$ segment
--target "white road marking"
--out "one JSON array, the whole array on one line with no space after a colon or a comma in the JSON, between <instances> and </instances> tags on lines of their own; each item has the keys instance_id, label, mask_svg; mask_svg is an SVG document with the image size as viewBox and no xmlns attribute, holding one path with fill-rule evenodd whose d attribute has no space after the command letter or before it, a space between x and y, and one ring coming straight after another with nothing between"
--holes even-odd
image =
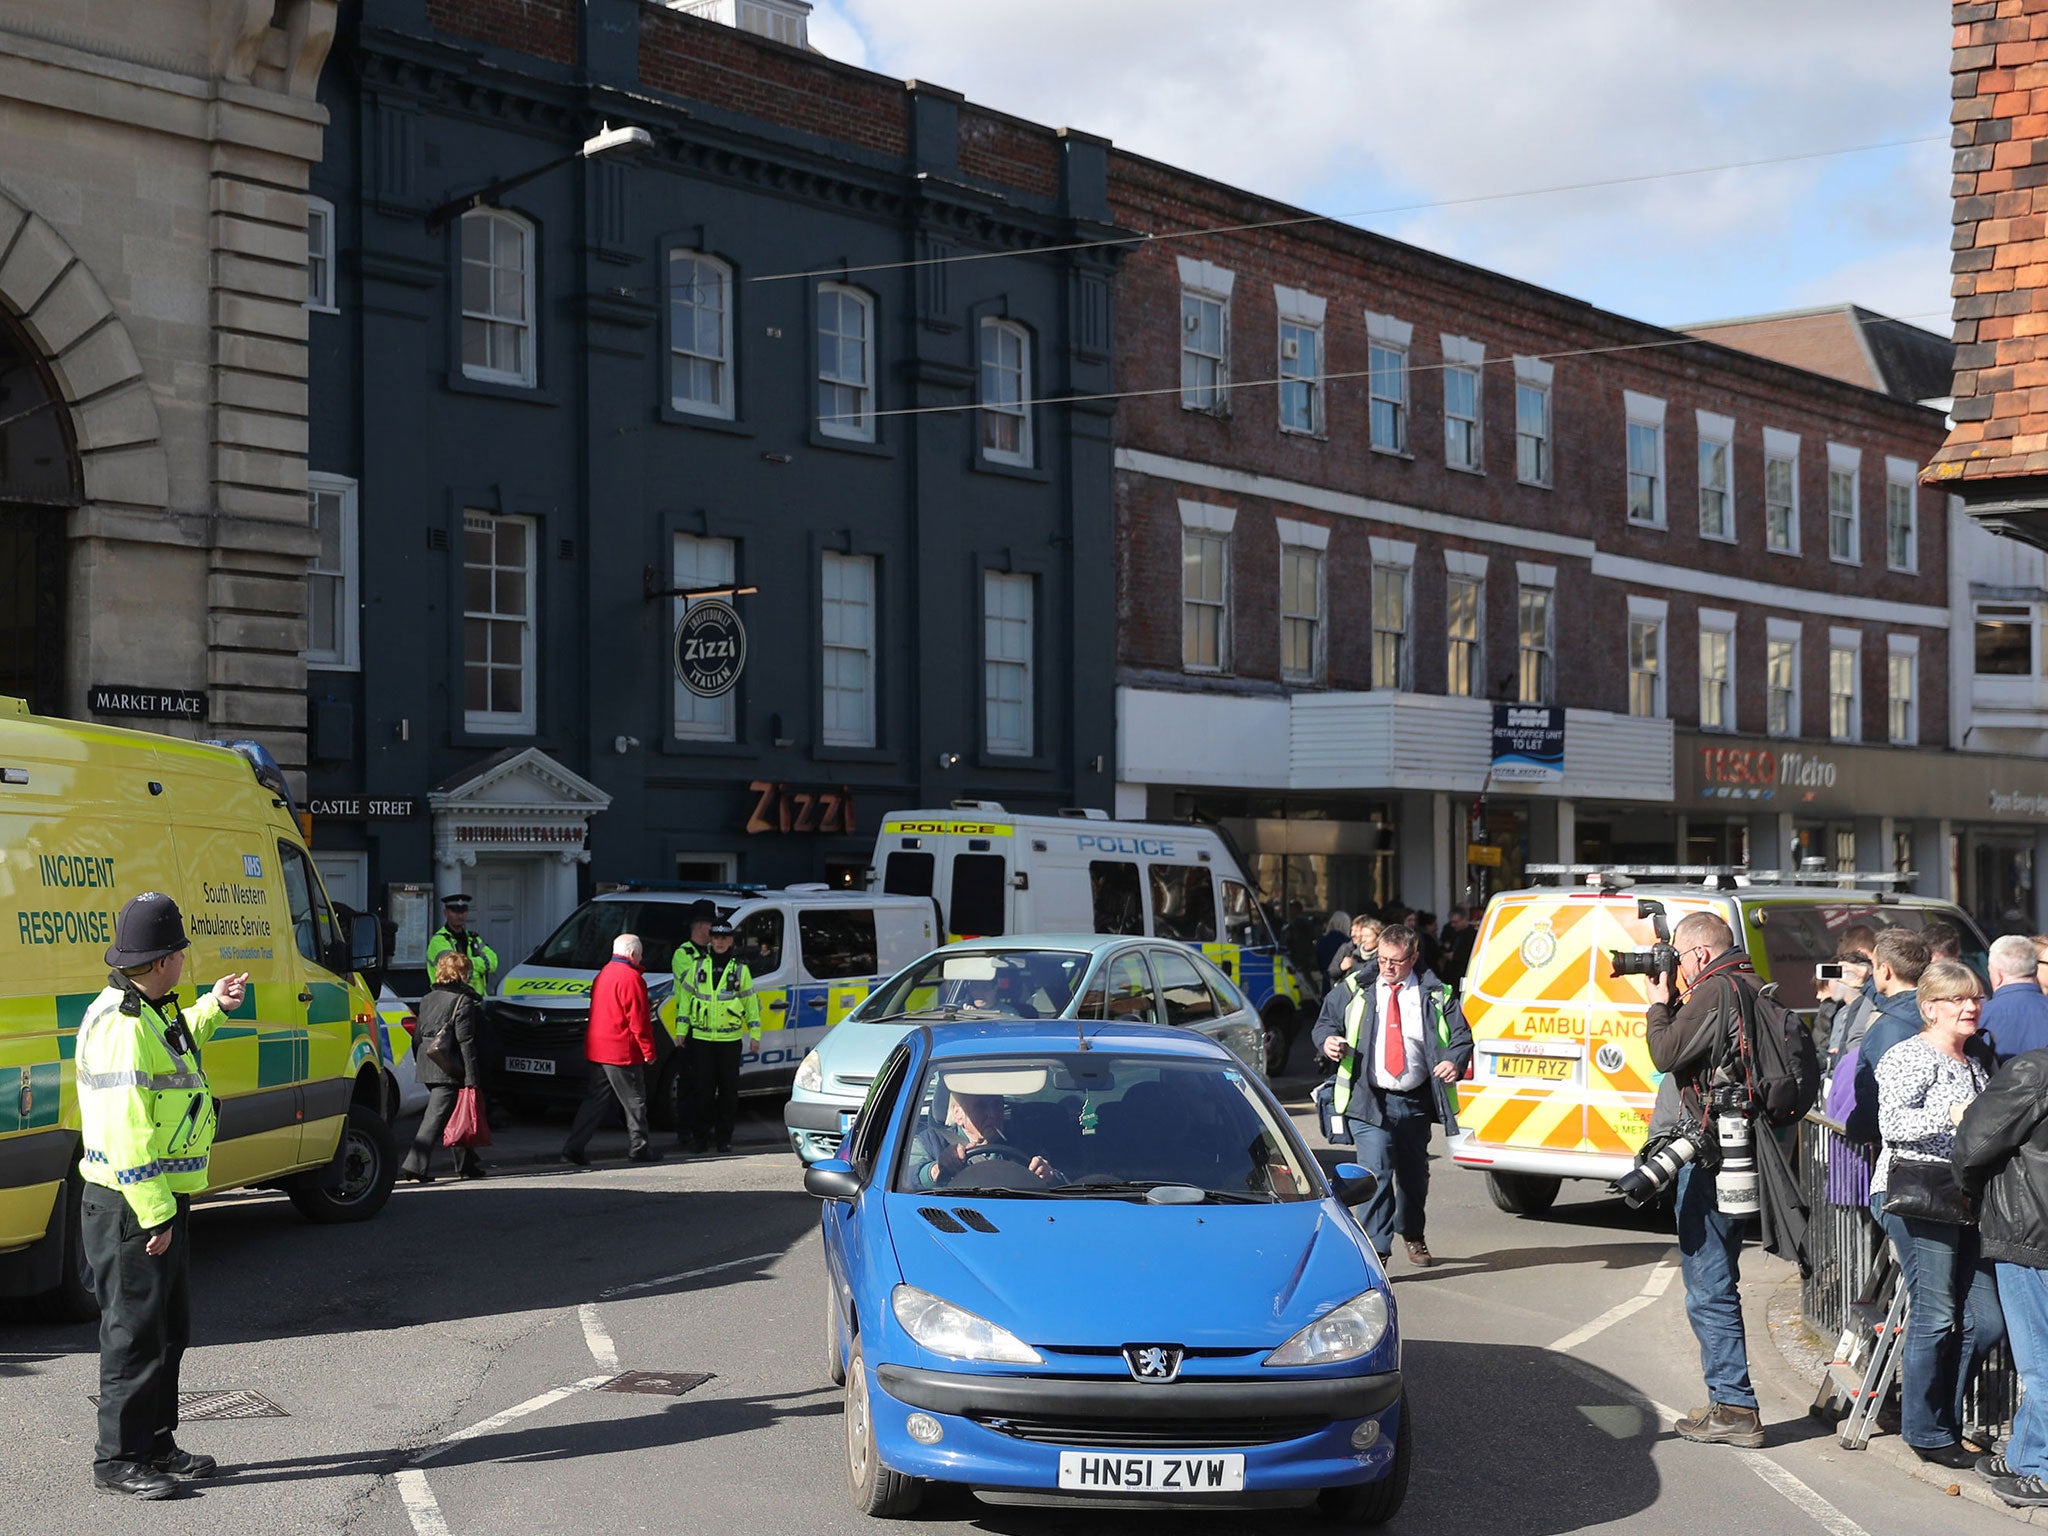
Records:
<instances>
[{"instance_id":1,"label":"white road marking","mask_svg":"<svg viewBox=\"0 0 2048 1536\"><path fill-rule=\"evenodd\" d=\"M394 1481L417 1536L453 1536L422 1471L409 1468L396 1472Z\"/></svg>"},{"instance_id":2,"label":"white road marking","mask_svg":"<svg viewBox=\"0 0 2048 1536\"><path fill-rule=\"evenodd\" d=\"M594 1303L585 1303L579 1307L579 1316L588 1347L597 1364L615 1373L619 1370L619 1359L616 1348L600 1318Z\"/></svg>"},{"instance_id":3,"label":"white road marking","mask_svg":"<svg viewBox=\"0 0 2048 1536\"><path fill-rule=\"evenodd\" d=\"M525 1401L463 1429L452 1432L439 1441L414 1453L409 1459L416 1466L423 1465L463 1442L491 1432L575 1394L593 1389L612 1379L614 1373L585 1378L571 1385L557 1388Z\"/></svg>"},{"instance_id":4,"label":"white road marking","mask_svg":"<svg viewBox=\"0 0 2048 1536\"><path fill-rule=\"evenodd\" d=\"M1582 1344L1636 1313L1650 1306L1665 1293L1677 1272L1675 1264L1667 1258L1654 1267L1639 1295L1620 1303L1548 1346L1552 1351L1566 1352Z\"/></svg>"},{"instance_id":5,"label":"white road marking","mask_svg":"<svg viewBox=\"0 0 2048 1536\"><path fill-rule=\"evenodd\" d=\"M1742 1451L1739 1456L1758 1476L1833 1536L1871 1536L1866 1529L1843 1513L1792 1473L1759 1452Z\"/></svg>"},{"instance_id":6,"label":"white road marking","mask_svg":"<svg viewBox=\"0 0 2048 1536\"><path fill-rule=\"evenodd\" d=\"M761 1263L783 1257L781 1253L766 1253L716 1264L604 1290L599 1293L599 1299L606 1299L651 1289L732 1268Z\"/></svg>"}]
</instances>

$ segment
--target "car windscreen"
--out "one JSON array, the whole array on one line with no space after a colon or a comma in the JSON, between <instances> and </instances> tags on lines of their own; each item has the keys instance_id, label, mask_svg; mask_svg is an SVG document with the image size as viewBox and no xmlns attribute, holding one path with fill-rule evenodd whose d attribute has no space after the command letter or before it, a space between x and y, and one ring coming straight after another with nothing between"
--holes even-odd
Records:
<instances>
[{"instance_id":1,"label":"car windscreen","mask_svg":"<svg viewBox=\"0 0 2048 1536\"><path fill-rule=\"evenodd\" d=\"M643 970L652 976L670 971L675 948L688 937L690 903L623 900L590 901L570 916L535 952L528 963L543 966L595 971L611 960L613 939L624 932L639 935L644 947Z\"/></svg>"},{"instance_id":2,"label":"car windscreen","mask_svg":"<svg viewBox=\"0 0 2048 1536\"><path fill-rule=\"evenodd\" d=\"M1093 1051L1053 1055L952 1058L929 1064L904 1113L910 1116L892 1187L899 1192L943 1192L1046 1200L1117 1199L1172 1203L1273 1203L1318 1198L1318 1188L1294 1138L1284 1130L1242 1068L1230 1062Z\"/></svg>"},{"instance_id":3,"label":"car windscreen","mask_svg":"<svg viewBox=\"0 0 2048 1536\"><path fill-rule=\"evenodd\" d=\"M1031 1019L1060 1017L1066 1010L1088 969L1090 955L1084 951L951 948L926 956L880 988L858 1012L858 1020L869 1022L895 1018L938 1019L991 1018Z\"/></svg>"}]
</instances>

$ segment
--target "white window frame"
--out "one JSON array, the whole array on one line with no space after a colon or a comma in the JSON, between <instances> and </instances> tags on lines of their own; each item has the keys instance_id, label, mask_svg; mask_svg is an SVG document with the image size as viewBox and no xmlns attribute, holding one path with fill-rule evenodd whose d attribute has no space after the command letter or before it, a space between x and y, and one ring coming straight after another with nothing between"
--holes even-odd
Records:
<instances>
[{"instance_id":1,"label":"white window frame","mask_svg":"<svg viewBox=\"0 0 2048 1536\"><path fill-rule=\"evenodd\" d=\"M1372 451L1410 458L1409 419L1412 394L1409 364L1413 332L1412 323L1369 311L1365 314L1368 332L1368 446ZM1384 405L1392 411L1393 441L1382 442L1377 429L1377 407ZM1399 394L1384 393L1380 386L1384 371L1380 366L1381 357L1392 357L1397 364L1392 371Z\"/></svg>"},{"instance_id":2,"label":"white window frame","mask_svg":"<svg viewBox=\"0 0 2048 1536\"><path fill-rule=\"evenodd\" d=\"M983 687L985 747L990 755L1029 757L1035 752L1035 612L1037 585L1033 574L990 570L984 572L983 617ZM1013 703L1019 710L1020 729L1012 735L998 732L998 707ZM1018 697L1012 699L1003 685L1013 684Z\"/></svg>"},{"instance_id":3,"label":"white window frame","mask_svg":"<svg viewBox=\"0 0 2048 1536\"><path fill-rule=\"evenodd\" d=\"M1666 403L1663 399L1624 390L1625 418L1624 458L1625 478L1625 520L1631 526L1662 529L1667 526L1666 497L1667 484L1665 419ZM1653 433L1655 470L1639 470L1635 467L1634 436L1636 427ZM1635 477L1640 474L1652 476L1650 517L1635 517L1633 490Z\"/></svg>"},{"instance_id":4,"label":"white window frame","mask_svg":"<svg viewBox=\"0 0 2048 1536\"><path fill-rule=\"evenodd\" d=\"M1768 618L1767 623L1767 641L1765 657L1766 734L1777 739L1797 739L1802 733L1803 720L1802 705L1803 626L1799 621ZM1789 646L1790 664L1790 690L1776 689L1772 675L1772 658L1782 646ZM1779 728L1773 720L1773 704L1781 693L1787 701L1784 728Z\"/></svg>"},{"instance_id":5,"label":"white window frame","mask_svg":"<svg viewBox=\"0 0 2048 1536\"><path fill-rule=\"evenodd\" d=\"M1548 705L1554 701L1556 691L1555 606L1556 567L1518 560L1516 698L1521 704ZM1537 646L1530 646L1524 620L1528 596L1539 591L1543 593L1543 632ZM1531 656L1536 658L1536 686L1533 690L1527 686Z\"/></svg>"},{"instance_id":6,"label":"white window frame","mask_svg":"<svg viewBox=\"0 0 2048 1536\"><path fill-rule=\"evenodd\" d=\"M1668 627L1668 601L1631 594L1627 599L1628 647L1625 653L1628 664L1628 715L1638 718L1663 719L1667 714L1667 680L1666 639ZM1637 666L1637 637L1646 631L1654 642L1654 651L1646 657L1650 665L1645 669ZM1638 679L1648 677L1648 710L1637 710Z\"/></svg>"},{"instance_id":7,"label":"white window frame","mask_svg":"<svg viewBox=\"0 0 2048 1536\"><path fill-rule=\"evenodd\" d=\"M308 645L304 654L308 670L360 671L360 618L358 592L360 561L358 509L359 485L354 479L320 472L307 473L308 517L317 531L318 501L323 496L334 497L339 527L338 569L330 571L319 566L317 553L308 564ZM312 649L311 605L314 579L332 579L336 584L336 646L327 652Z\"/></svg>"},{"instance_id":8,"label":"white window frame","mask_svg":"<svg viewBox=\"0 0 2048 1536\"><path fill-rule=\"evenodd\" d=\"M1852 744L1861 740L1863 634L1861 630L1847 627L1831 627L1829 631L1828 687L1830 740ZM1838 690L1837 661L1844 655L1849 656L1848 677L1849 689L1846 696ZM1846 697L1846 716L1838 721L1838 711Z\"/></svg>"},{"instance_id":9,"label":"white window frame","mask_svg":"<svg viewBox=\"0 0 2048 1536\"><path fill-rule=\"evenodd\" d=\"M1413 690L1415 633L1412 571L1416 545L1412 542L1374 536L1369 540L1372 554L1371 687L1375 690L1392 689L1405 692ZM1401 610L1401 622L1398 628L1384 624L1383 590L1396 592ZM1382 644L1389 637L1395 649L1393 677L1389 680L1382 665Z\"/></svg>"},{"instance_id":10,"label":"white window frame","mask_svg":"<svg viewBox=\"0 0 2048 1536\"><path fill-rule=\"evenodd\" d=\"M1185 672L1207 675L1230 673L1232 666L1232 569L1234 509L1181 500L1179 507L1183 531L1181 600L1182 624L1182 667ZM1186 558L1191 540L1212 539L1219 548L1220 592L1217 598L1189 597L1186 584ZM1217 612L1217 656L1213 664L1190 661L1188 655L1190 607L1213 609Z\"/></svg>"},{"instance_id":11,"label":"white window frame","mask_svg":"<svg viewBox=\"0 0 2048 1536\"><path fill-rule=\"evenodd\" d=\"M1550 489L1554 482L1554 431L1552 419L1552 385L1555 365L1548 360L1517 355L1514 360L1516 384L1516 468L1518 483ZM1522 406L1525 390L1541 400L1541 436L1523 430ZM1533 443L1538 472L1533 478L1525 472L1523 449L1524 443Z\"/></svg>"},{"instance_id":12,"label":"white window frame","mask_svg":"<svg viewBox=\"0 0 2048 1536\"><path fill-rule=\"evenodd\" d=\"M675 247L668 252L669 304L669 397L673 411L719 419L734 419L736 412L734 340L734 301L736 293L730 263L695 248ZM709 354L682 342L680 320L686 312L694 322L699 290L705 286L705 278L696 275L688 284L689 296L684 298L684 286L675 280L678 262L693 262L698 271L709 270L716 278L719 325L718 352ZM680 394L677 387L679 364L692 361L711 364L717 387L712 399L702 400ZM696 340L694 323L691 340Z\"/></svg>"},{"instance_id":13,"label":"white window frame","mask_svg":"<svg viewBox=\"0 0 2048 1536\"><path fill-rule=\"evenodd\" d=\"M1181 408L1213 415L1229 415L1231 300L1235 274L1230 270L1202 260L1180 256L1178 263L1182 291L1180 316ZM1190 347L1189 302L1215 307L1218 313L1218 351L1213 355ZM1217 375L1213 386L1195 386L1192 399L1188 376L1188 359L1193 356L1214 364ZM1205 391L1214 395L1207 402L1198 397Z\"/></svg>"},{"instance_id":14,"label":"white window frame","mask_svg":"<svg viewBox=\"0 0 2048 1536\"><path fill-rule=\"evenodd\" d=\"M1281 676L1284 682L1320 687L1327 678L1327 550L1331 531L1327 526L1286 518L1275 518L1280 547L1280 576L1279 607ZM1305 559L1313 560L1312 608L1305 612L1289 606L1288 564ZM1288 627L1290 623L1310 625L1309 666L1306 670L1288 667Z\"/></svg>"},{"instance_id":15,"label":"white window frame","mask_svg":"<svg viewBox=\"0 0 2048 1536\"><path fill-rule=\"evenodd\" d=\"M737 582L737 546L735 540L678 533L673 536L671 556L672 582L677 588L703 590ZM729 742L736 740L737 688L715 698L699 697L678 681L674 683L671 722L673 736L679 740ZM672 622L679 625L686 609L683 598L672 599Z\"/></svg>"},{"instance_id":16,"label":"white window frame","mask_svg":"<svg viewBox=\"0 0 2048 1536\"><path fill-rule=\"evenodd\" d=\"M1444 405L1446 466L1462 472L1484 474L1484 343L1440 332L1440 343L1444 359ZM1468 380L1472 391L1472 410L1469 416L1453 414L1451 394L1454 376ZM1462 455L1455 451L1459 437L1464 438L1467 452Z\"/></svg>"},{"instance_id":17,"label":"white window frame","mask_svg":"<svg viewBox=\"0 0 2048 1536\"><path fill-rule=\"evenodd\" d=\"M463 693L465 730L477 734L534 734L537 718L538 525L532 517L471 508L464 511L463 577L464 581ZM521 706L518 711L472 710L467 707L467 680L470 664L467 655L467 625L472 620L495 624L514 619L521 624ZM492 536L493 556L490 572L514 568L496 563L497 530L507 524L523 529L526 609L523 614L502 614L496 611L494 579L492 610L472 610L467 605L467 576L470 568L466 544L472 518L488 522ZM487 697L489 693L488 674L504 668L495 656L486 655Z\"/></svg>"},{"instance_id":18,"label":"white window frame","mask_svg":"<svg viewBox=\"0 0 2048 1536\"><path fill-rule=\"evenodd\" d=\"M335 274L335 205L323 198L307 196L308 221L307 294L304 307L310 311L322 313L337 313Z\"/></svg>"},{"instance_id":19,"label":"white window frame","mask_svg":"<svg viewBox=\"0 0 2048 1536\"><path fill-rule=\"evenodd\" d=\"M1276 410L1280 430L1286 434L1319 437L1324 436L1326 372L1324 325L1328 300L1298 289L1274 284L1276 307ZM1307 425L1290 425L1287 420L1287 403L1289 388L1306 388L1309 418ZM1310 373L1290 372L1290 365L1300 368L1299 344L1305 336L1312 342L1316 354ZM1297 355L1291 359L1286 352L1290 343L1297 347Z\"/></svg>"},{"instance_id":20,"label":"white window frame","mask_svg":"<svg viewBox=\"0 0 2048 1536\"><path fill-rule=\"evenodd\" d=\"M1893 634L1887 637L1887 737L1893 745L1917 745L1919 738L1919 672L1920 636ZM1902 695L1899 685L1902 677L1906 686Z\"/></svg>"},{"instance_id":21,"label":"white window frame","mask_svg":"<svg viewBox=\"0 0 2048 1536\"><path fill-rule=\"evenodd\" d=\"M820 741L828 747L873 748L877 742L878 571L876 557L825 550L820 558ZM851 728L834 722L829 700L834 693L853 693L835 680L834 657L855 657L860 671L861 721ZM846 639L844 629L835 624L835 604L838 609L865 608L865 639L856 643ZM849 600L845 583L847 573L858 571L865 589L857 603ZM830 573L839 572L837 587Z\"/></svg>"},{"instance_id":22,"label":"white window frame","mask_svg":"<svg viewBox=\"0 0 2048 1536\"><path fill-rule=\"evenodd\" d=\"M1467 551L1445 550L1444 555L1446 570L1445 630L1446 634L1446 693L1452 697L1488 697L1485 673L1486 598L1485 585L1489 557ZM1473 594L1473 632L1469 637L1455 633L1452 627L1453 607L1451 592L1459 583L1469 587ZM1459 688L1459 649L1469 646L1464 690Z\"/></svg>"},{"instance_id":23,"label":"white window frame","mask_svg":"<svg viewBox=\"0 0 2048 1536\"><path fill-rule=\"evenodd\" d=\"M1893 456L1886 456L1886 491L1885 534L1887 570L1914 575L1918 570L1918 511L1917 500L1919 493L1918 469L1913 461ZM1900 500L1900 492L1903 496L1905 540L1905 561L1894 560L1894 511Z\"/></svg>"},{"instance_id":24,"label":"white window frame","mask_svg":"<svg viewBox=\"0 0 2048 1536\"><path fill-rule=\"evenodd\" d=\"M877 439L876 325L877 309L875 296L863 289L834 281L817 284L813 344L816 350L816 428L823 436L849 441L872 443ZM825 296L831 294L842 303L850 302L863 314L863 334L860 338L862 374L858 377L839 375L835 370L846 333L836 330L830 333L834 341L830 368L825 353ZM846 410L826 411L824 396L827 390L852 391L859 404L857 419L849 423Z\"/></svg>"},{"instance_id":25,"label":"white window frame","mask_svg":"<svg viewBox=\"0 0 2048 1536\"><path fill-rule=\"evenodd\" d=\"M1730 733L1737 729L1736 650L1737 615L1732 611L1702 608L1697 611L1701 638L1699 676L1700 690L1699 726L1703 732ZM1709 724L1708 691L1712 679L1706 665L1707 639L1709 635L1718 637L1724 650L1725 670L1720 681L1723 692L1720 703L1718 724Z\"/></svg>"},{"instance_id":26,"label":"white window frame","mask_svg":"<svg viewBox=\"0 0 2048 1536\"><path fill-rule=\"evenodd\" d=\"M1830 560L1835 563L1859 566L1862 562L1860 515L1861 449L1830 442L1828 446L1827 545ZM1837 510L1835 500L1836 486L1845 481L1849 491L1849 504L1845 520ZM1846 521L1848 553L1838 553L1837 525Z\"/></svg>"},{"instance_id":27,"label":"white window frame","mask_svg":"<svg viewBox=\"0 0 2048 1536\"><path fill-rule=\"evenodd\" d=\"M1700 537L1711 541L1733 543L1737 538L1734 438L1734 418L1700 409L1695 412L1699 444L1697 453L1699 518ZM1719 485L1711 485L1706 478L1708 450L1720 449L1721 477ZM1721 499L1721 529L1711 532L1708 523L1708 496L1717 493Z\"/></svg>"},{"instance_id":28,"label":"white window frame","mask_svg":"<svg viewBox=\"0 0 2048 1536\"><path fill-rule=\"evenodd\" d=\"M490 228L504 227L517 231L523 260L522 285L522 315L515 317L500 315L494 309L472 310L464 298L461 307L461 370L466 379L530 389L537 383L538 325L535 299L537 254L536 226L521 215L500 208L480 207L463 212L456 227L459 287L465 287L468 268L482 265L491 276L491 291L496 293L496 274L503 269L495 262L495 241L492 259L479 263L467 256L465 231L471 227ZM509 370L467 361L467 337L472 324L486 327L486 354L491 326L503 326L521 334L521 369Z\"/></svg>"},{"instance_id":29,"label":"white window frame","mask_svg":"<svg viewBox=\"0 0 2048 1536\"><path fill-rule=\"evenodd\" d=\"M1763 429L1764 451L1764 475L1763 484L1765 549L1770 553L1795 557L1801 554L1800 485L1800 436L1767 426ZM1770 469L1775 462L1787 465L1789 500L1781 504L1770 500ZM1787 543L1775 542L1771 516L1772 507L1781 505L1787 508Z\"/></svg>"},{"instance_id":30,"label":"white window frame","mask_svg":"<svg viewBox=\"0 0 2048 1536\"><path fill-rule=\"evenodd\" d=\"M1972 605L1971 648L1971 676L1982 678L2028 677L2037 675L2040 670L2040 609L2032 602L1978 599ZM2024 623L2028 632L2028 665L2021 673L1989 672L1978 669L1977 627L1987 622L1998 623Z\"/></svg>"},{"instance_id":31,"label":"white window frame","mask_svg":"<svg viewBox=\"0 0 2048 1536\"><path fill-rule=\"evenodd\" d=\"M978 375L980 450L982 457L991 462L1029 468L1035 461L1032 425L1032 337L1028 328L1012 320L986 316L981 320ZM997 447L990 443L990 430L1002 420L1016 423L1018 445L1015 449ZM1015 343L1015 367L1003 355L1004 342ZM1015 399L1002 398L1005 380L1014 381ZM991 383L997 384L996 398L991 398ZM997 353L992 360L989 351L992 341Z\"/></svg>"}]
</instances>

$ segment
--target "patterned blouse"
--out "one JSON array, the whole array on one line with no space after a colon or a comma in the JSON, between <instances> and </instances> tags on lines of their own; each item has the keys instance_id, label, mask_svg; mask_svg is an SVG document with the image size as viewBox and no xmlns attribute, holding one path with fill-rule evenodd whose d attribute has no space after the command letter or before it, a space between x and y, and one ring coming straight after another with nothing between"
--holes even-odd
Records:
<instances>
[{"instance_id":1,"label":"patterned blouse","mask_svg":"<svg viewBox=\"0 0 2048 1536\"><path fill-rule=\"evenodd\" d=\"M1966 1105L1984 1089L1988 1079L1985 1068L1974 1060L1958 1062L1917 1035L1886 1050L1875 1070L1879 1096L1879 1127L1884 1142L1872 1175L1871 1189L1884 1190L1891 1158L1949 1162L1954 1136L1953 1106Z\"/></svg>"}]
</instances>

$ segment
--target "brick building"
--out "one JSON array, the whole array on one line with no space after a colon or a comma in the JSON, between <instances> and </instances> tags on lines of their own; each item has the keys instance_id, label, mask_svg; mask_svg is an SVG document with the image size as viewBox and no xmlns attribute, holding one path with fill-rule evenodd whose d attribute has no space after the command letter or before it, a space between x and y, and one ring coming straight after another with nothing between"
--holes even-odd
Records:
<instances>
[{"instance_id":1,"label":"brick building","mask_svg":"<svg viewBox=\"0 0 2048 1536\"><path fill-rule=\"evenodd\" d=\"M1888 393L1881 379L1852 382L1627 318L1336 223L1311 222L1147 243L1128 260L1120 284L1117 449L1120 811L1224 818L1255 856L1268 885L1311 909L1401 902L1434 910L1519 879L1524 862L1592 860L1919 869L1922 889L1961 890L1972 835L2034 843L2014 805L2048 783L2031 761L1987 758L1959 771L1949 748L1951 596L1945 496L1917 480L1943 435L1940 411ZM1111 154L1111 207L1118 224L1161 235L1302 219L1300 211L1130 155ZM1545 785L1492 781L1494 705L1519 701L1564 709L1563 776ZM2032 891L1992 895L1990 920L2032 921Z\"/></svg>"}]
</instances>

